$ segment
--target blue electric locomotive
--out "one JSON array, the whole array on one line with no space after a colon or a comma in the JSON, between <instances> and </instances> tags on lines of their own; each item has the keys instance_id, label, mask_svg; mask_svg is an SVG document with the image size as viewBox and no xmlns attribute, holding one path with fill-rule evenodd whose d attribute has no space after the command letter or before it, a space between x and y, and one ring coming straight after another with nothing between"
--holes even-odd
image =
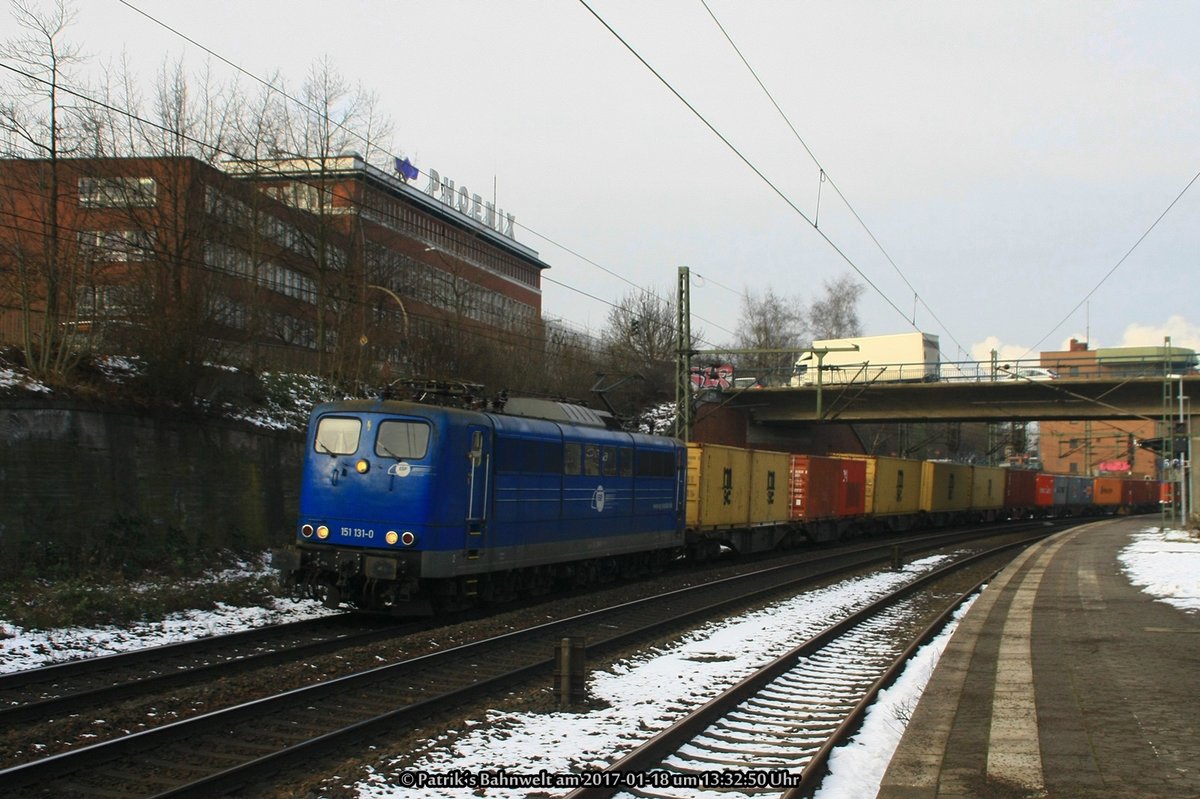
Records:
<instances>
[{"instance_id":1,"label":"blue electric locomotive","mask_svg":"<svg viewBox=\"0 0 1200 799\"><path fill-rule=\"evenodd\" d=\"M417 612L546 591L564 583L581 585L666 564L683 550L686 447L676 439L610 430L601 414L583 407L543 401L510 400L502 414L384 400L325 403L314 409L308 430L296 544L274 554L285 582L334 606L346 601L365 609Z\"/></svg>"}]
</instances>

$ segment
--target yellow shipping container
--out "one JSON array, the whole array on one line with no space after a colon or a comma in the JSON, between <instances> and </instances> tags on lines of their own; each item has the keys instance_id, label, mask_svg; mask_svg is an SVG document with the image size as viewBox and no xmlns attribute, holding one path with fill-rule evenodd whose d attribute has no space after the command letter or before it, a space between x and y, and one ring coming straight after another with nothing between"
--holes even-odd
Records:
<instances>
[{"instance_id":1,"label":"yellow shipping container","mask_svg":"<svg viewBox=\"0 0 1200 799\"><path fill-rule=\"evenodd\" d=\"M975 466L972 485L972 508L978 510L986 510L999 509L1003 507L1005 498L1006 472L1005 468L986 466Z\"/></svg>"},{"instance_id":2,"label":"yellow shipping container","mask_svg":"<svg viewBox=\"0 0 1200 799\"><path fill-rule=\"evenodd\" d=\"M687 496L687 527L697 530L748 526L749 520L751 489L751 459L749 450L710 444L688 443Z\"/></svg>"},{"instance_id":3,"label":"yellow shipping container","mask_svg":"<svg viewBox=\"0 0 1200 799\"><path fill-rule=\"evenodd\" d=\"M922 466L922 461L885 456L837 453L833 456L866 461L866 511L877 516L890 516L915 514L920 510Z\"/></svg>"},{"instance_id":4,"label":"yellow shipping container","mask_svg":"<svg viewBox=\"0 0 1200 799\"><path fill-rule=\"evenodd\" d=\"M751 454L750 515L749 520L752 525L776 524L789 521L790 516L788 496L790 454L768 451L753 450Z\"/></svg>"},{"instance_id":5,"label":"yellow shipping container","mask_svg":"<svg viewBox=\"0 0 1200 799\"><path fill-rule=\"evenodd\" d=\"M922 465L921 492L921 510L931 513L940 513L970 509L972 501L972 466L965 464L925 461Z\"/></svg>"}]
</instances>

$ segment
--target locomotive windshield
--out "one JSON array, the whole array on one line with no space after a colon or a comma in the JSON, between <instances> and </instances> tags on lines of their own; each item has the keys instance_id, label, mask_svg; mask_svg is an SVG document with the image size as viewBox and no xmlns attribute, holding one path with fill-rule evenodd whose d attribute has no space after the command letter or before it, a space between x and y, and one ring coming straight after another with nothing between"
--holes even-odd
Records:
<instances>
[{"instance_id":1,"label":"locomotive windshield","mask_svg":"<svg viewBox=\"0 0 1200 799\"><path fill-rule=\"evenodd\" d=\"M376 444L376 455L398 459L422 459L427 454L430 435L430 426L424 422L391 420L381 422L378 429Z\"/></svg>"},{"instance_id":2,"label":"locomotive windshield","mask_svg":"<svg viewBox=\"0 0 1200 799\"><path fill-rule=\"evenodd\" d=\"M319 421L314 442L314 449L319 452L331 455L352 455L357 451L362 423L360 419L344 417L324 417Z\"/></svg>"}]
</instances>

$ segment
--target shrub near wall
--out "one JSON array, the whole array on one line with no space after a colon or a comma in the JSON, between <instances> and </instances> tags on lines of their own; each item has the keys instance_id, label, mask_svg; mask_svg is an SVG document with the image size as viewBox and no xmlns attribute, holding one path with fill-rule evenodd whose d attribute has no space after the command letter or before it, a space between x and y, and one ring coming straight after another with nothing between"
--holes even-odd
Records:
<instances>
[{"instance_id":1,"label":"shrub near wall","mask_svg":"<svg viewBox=\"0 0 1200 799\"><path fill-rule=\"evenodd\" d=\"M242 424L172 415L147 415L97 408L11 401L0 407L0 577L68 578L91 573L118 573L131 577L147 571L191 574L219 561L219 554L260 552L291 540L297 502L303 442L300 434L258 430Z\"/></svg>"}]
</instances>

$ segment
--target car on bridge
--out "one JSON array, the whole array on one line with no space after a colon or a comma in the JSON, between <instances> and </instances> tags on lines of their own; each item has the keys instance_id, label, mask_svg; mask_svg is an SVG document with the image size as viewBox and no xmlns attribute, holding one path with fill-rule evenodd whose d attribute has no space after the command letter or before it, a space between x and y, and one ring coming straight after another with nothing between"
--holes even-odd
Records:
<instances>
[{"instance_id":1,"label":"car on bridge","mask_svg":"<svg viewBox=\"0 0 1200 799\"><path fill-rule=\"evenodd\" d=\"M1025 367L1009 368L1001 367L1004 373L1009 379L1020 380L1040 381L1057 379L1057 373L1049 369L1038 367Z\"/></svg>"}]
</instances>

